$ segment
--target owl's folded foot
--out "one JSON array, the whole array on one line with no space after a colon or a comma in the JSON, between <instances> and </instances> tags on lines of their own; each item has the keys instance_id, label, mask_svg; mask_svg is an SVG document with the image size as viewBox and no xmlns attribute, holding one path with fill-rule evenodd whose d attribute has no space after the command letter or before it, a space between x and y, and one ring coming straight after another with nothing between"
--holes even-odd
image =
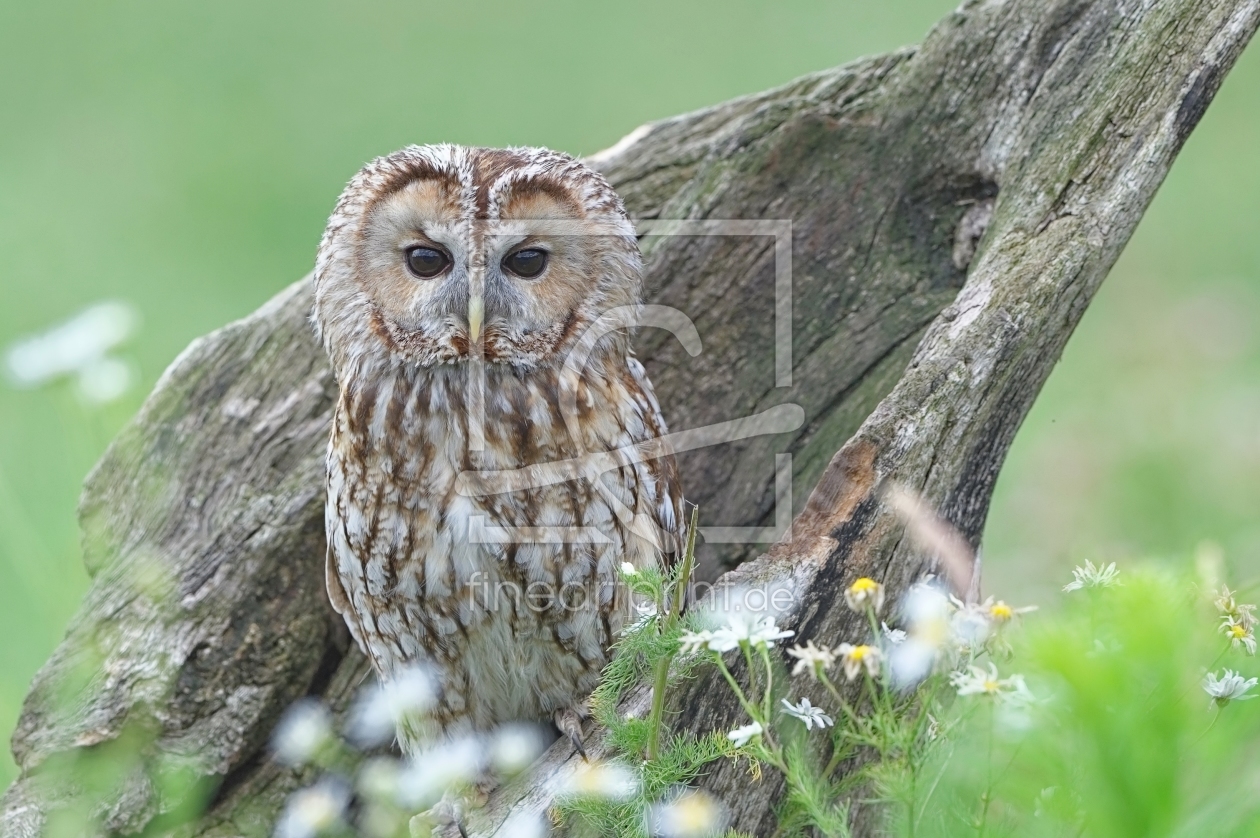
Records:
<instances>
[{"instance_id":1,"label":"owl's folded foot","mask_svg":"<svg viewBox=\"0 0 1260 838\"><path fill-rule=\"evenodd\" d=\"M565 707L555 711L553 718L556 726L562 735L566 736L573 745L577 753L587 762L588 757L584 747L584 737L583 724L586 714L583 708L573 707Z\"/></svg>"}]
</instances>

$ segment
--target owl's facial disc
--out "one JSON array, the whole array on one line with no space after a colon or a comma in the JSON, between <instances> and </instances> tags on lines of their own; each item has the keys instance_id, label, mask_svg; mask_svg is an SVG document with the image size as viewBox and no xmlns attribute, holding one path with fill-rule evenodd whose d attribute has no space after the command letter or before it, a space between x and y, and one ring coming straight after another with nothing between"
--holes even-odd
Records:
<instances>
[{"instance_id":1,"label":"owl's facial disc","mask_svg":"<svg viewBox=\"0 0 1260 838\"><path fill-rule=\"evenodd\" d=\"M574 344L606 308L637 303L639 261L634 250L627 251L624 231L610 228L605 207L587 208L582 196L561 180L539 175L518 179L502 172L471 190L454 175L423 175L384 194L365 209L357 234L353 279L372 305L374 332L393 356L424 366L459 362L475 355L489 362L522 367L564 362L565 347Z\"/></svg>"}]
</instances>

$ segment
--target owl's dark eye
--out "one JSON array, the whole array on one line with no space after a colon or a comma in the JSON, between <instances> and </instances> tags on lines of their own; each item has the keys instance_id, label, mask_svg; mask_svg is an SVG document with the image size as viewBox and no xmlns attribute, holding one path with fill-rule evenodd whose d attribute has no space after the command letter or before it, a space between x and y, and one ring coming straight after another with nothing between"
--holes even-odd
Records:
<instances>
[{"instance_id":1,"label":"owl's dark eye","mask_svg":"<svg viewBox=\"0 0 1260 838\"><path fill-rule=\"evenodd\" d=\"M450 258L442 251L434 248L422 246L415 246L406 250L405 254L407 266L411 273L418 278L427 279L433 278L445 271L450 264Z\"/></svg>"},{"instance_id":2,"label":"owl's dark eye","mask_svg":"<svg viewBox=\"0 0 1260 838\"><path fill-rule=\"evenodd\" d=\"M517 276L524 278L533 278L539 276L546 266L548 258L547 251L537 249L524 249L514 252L505 257L502 264L505 270Z\"/></svg>"}]
</instances>

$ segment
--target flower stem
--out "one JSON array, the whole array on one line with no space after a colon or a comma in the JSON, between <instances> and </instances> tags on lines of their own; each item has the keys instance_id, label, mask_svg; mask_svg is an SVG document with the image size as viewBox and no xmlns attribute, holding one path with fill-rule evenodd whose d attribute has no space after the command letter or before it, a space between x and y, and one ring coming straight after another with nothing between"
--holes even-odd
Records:
<instances>
[{"instance_id":1,"label":"flower stem","mask_svg":"<svg viewBox=\"0 0 1260 838\"><path fill-rule=\"evenodd\" d=\"M1205 730L1195 739L1193 745L1197 745L1211 730L1213 728L1220 717L1221 713L1220 707L1217 711L1212 720Z\"/></svg>"},{"instance_id":2,"label":"flower stem","mask_svg":"<svg viewBox=\"0 0 1260 838\"><path fill-rule=\"evenodd\" d=\"M860 719L853 711L845 699L828 676L822 672L820 679L824 686L836 700L845 716L855 727L860 725Z\"/></svg>"},{"instance_id":3,"label":"flower stem","mask_svg":"<svg viewBox=\"0 0 1260 838\"><path fill-rule=\"evenodd\" d=\"M772 716L773 669L768 650L767 645L761 645L760 650L766 672L766 681L763 705L765 715L768 721Z\"/></svg>"},{"instance_id":4,"label":"flower stem","mask_svg":"<svg viewBox=\"0 0 1260 838\"><path fill-rule=\"evenodd\" d=\"M694 507L692 512L687 535L687 541L682 560L680 575L674 590L674 603L670 615L676 619L680 616L685 604L694 563L694 554L698 524L698 507Z\"/></svg>"},{"instance_id":5,"label":"flower stem","mask_svg":"<svg viewBox=\"0 0 1260 838\"><path fill-rule=\"evenodd\" d=\"M977 825L980 838L984 837L987 827L987 815L991 801L993 789L993 751L994 729L994 712L993 703L989 702L988 750L987 763L987 778L986 789L983 795L980 817Z\"/></svg>"},{"instance_id":6,"label":"flower stem","mask_svg":"<svg viewBox=\"0 0 1260 838\"><path fill-rule=\"evenodd\" d=\"M740 648L744 657L748 672L749 684L748 690L750 695L755 703L760 703L756 697L758 694L756 671L752 657L750 644L745 641L740 641Z\"/></svg>"},{"instance_id":7,"label":"flower stem","mask_svg":"<svg viewBox=\"0 0 1260 838\"><path fill-rule=\"evenodd\" d=\"M1223 649L1206 668L1208 671L1212 671L1220 660L1230 651L1231 643L1227 640ZM1193 683L1182 689L1175 699L1176 702L1181 702L1191 693L1194 688ZM1151 703L1155 698L1159 691L1158 685L1147 698L1143 705L1144 710L1149 709Z\"/></svg>"},{"instance_id":8,"label":"flower stem","mask_svg":"<svg viewBox=\"0 0 1260 838\"><path fill-rule=\"evenodd\" d=\"M716 660L719 670L722 674L735 694L742 707L749 715L752 720L762 723L759 708L749 700L732 675L720 655L715 653Z\"/></svg>"},{"instance_id":9,"label":"flower stem","mask_svg":"<svg viewBox=\"0 0 1260 838\"><path fill-rule=\"evenodd\" d=\"M652 704L649 719L649 729L650 733L647 751L647 757L649 761L657 759L659 754L666 691L668 683L669 670L674 656L670 654L660 659L656 665L652 697Z\"/></svg>"},{"instance_id":10,"label":"flower stem","mask_svg":"<svg viewBox=\"0 0 1260 838\"><path fill-rule=\"evenodd\" d=\"M655 760L659 756L666 691L668 686L669 671L676 653L666 653L655 665L651 710L649 717L649 737L647 751L647 760ZM698 519L698 506L692 512L679 574L673 593L673 607L663 614L660 631L669 631L679 622L684 605L693 565Z\"/></svg>"}]
</instances>

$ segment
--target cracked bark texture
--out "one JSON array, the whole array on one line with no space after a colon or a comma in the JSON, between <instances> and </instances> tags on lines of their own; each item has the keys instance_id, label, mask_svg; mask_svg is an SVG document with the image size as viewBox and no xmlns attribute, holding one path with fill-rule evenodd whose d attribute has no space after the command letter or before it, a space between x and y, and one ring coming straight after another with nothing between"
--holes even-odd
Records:
<instances>
[{"instance_id":1,"label":"cracked bark texture","mask_svg":"<svg viewBox=\"0 0 1260 838\"><path fill-rule=\"evenodd\" d=\"M644 329L637 343L673 430L684 430L793 402L804 408L804 423L795 431L687 453L680 457L686 490L709 526L768 525L775 519L775 454L791 453L796 517L789 537L772 546L705 545L701 576L730 583L784 584L796 594L786 622L803 639L834 643L858 631L838 592L860 574L884 580L894 594L932 565L876 495L884 480L912 487L977 546L1006 449L1078 320L1260 19L1260 0L981 0L965 4L934 27L922 45L811 75L776 89L644 127L592 162L607 174L637 219L788 219L792 225L792 387L775 387L775 242L764 236L652 236L644 238L648 301L677 307L695 319L705 350L693 359L667 333ZM54 813L94 793L50 768L141 729L152 738L145 759L187 758L219 786L206 815L180 835L268 835L286 794L311 778L270 761L265 744L279 714L298 697L315 694L341 710L368 670L323 594L323 449L336 386L307 323L312 288L303 279L249 317L194 342L177 360L87 480L81 507L85 559L94 581L65 639L33 683L11 745L22 774L1 801L0 836L36 836ZM780 783L770 773L754 784L740 767L718 763L702 782L728 804L738 829L768 835ZM558 744L537 766L531 783L498 791L473 825L475 834L492 835L511 812L547 808L550 789L574 767L568 748ZM172 802L136 768L117 792L94 802L109 832L132 834L153 826ZM721 686L705 675L676 689L677 724L701 731L736 723L738 711ZM590 747L597 756L608 748L596 731ZM642 690L628 698L628 710L646 701ZM805 682L793 690L820 700Z\"/></svg>"}]
</instances>

